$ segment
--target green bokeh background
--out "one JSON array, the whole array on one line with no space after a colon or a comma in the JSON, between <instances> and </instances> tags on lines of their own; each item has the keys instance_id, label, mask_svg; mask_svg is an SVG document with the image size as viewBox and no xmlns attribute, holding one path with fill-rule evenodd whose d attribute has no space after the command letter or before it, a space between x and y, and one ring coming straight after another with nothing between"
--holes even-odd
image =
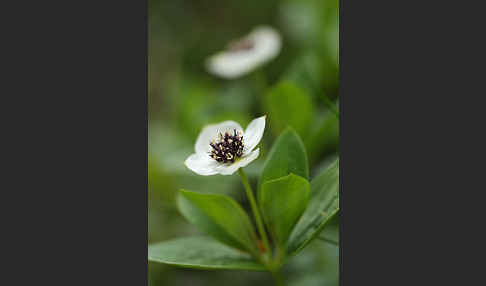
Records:
<instances>
[{"instance_id":1,"label":"green bokeh background","mask_svg":"<svg viewBox=\"0 0 486 286\"><path fill-rule=\"evenodd\" d=\"M186 169L183 162L193 151L193 145L198 133L205 124L231 119L237 121L244 127L255 117L270 113L275 114L267 124L259 158L244 169L251 182L255 186L268 151L283 127L290 123L285 116L278 116L279 111L294 112L300 120L295 127L303 139L309 155L311 178L338 156L339 132L338 121L325 102L325 97L335 103L338 97L339 71L338 57L339 13L337 0L249 1L205 1L149 0L149 106L149 165L148 238L150 243L188 235L199 234L198 230L187 222L176 209L174 201L177 190L181 188L202 192L223 193L234 198L247 208L244 191L238 176L199 176ZM229 41L245 35L258 25L269 25L280 31L283 41L282 50L277 58L249 75L233 80L224 80L211 75L204 69L204 61L210 55L223 49ZM283 269L286 285L338 285L338 246L321 240L315 240ZM208 271L179 268L150 262L148 275L149 285L155 286L170 285L272 285L273 281L268 273L244 271ZM288 107L280 106L286 99L292 103ZM330 236L338 236L335 232L329 231Z\"/></svg>"}]
</instances>

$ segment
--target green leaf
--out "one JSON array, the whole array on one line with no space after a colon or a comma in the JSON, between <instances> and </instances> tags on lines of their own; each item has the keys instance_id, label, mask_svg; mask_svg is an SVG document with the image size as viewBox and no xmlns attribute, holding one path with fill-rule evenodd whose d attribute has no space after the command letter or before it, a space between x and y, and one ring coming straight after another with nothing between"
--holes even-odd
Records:
<instances>
[{"instance_id":1,"label":"green leaf","mask_svg":"<svg viewBox=\"0 0 486 286\"><path fill-rule=\"evenodd\" d=\"M182 214L193 224L203 232L228 245L255 254L258 252L256 235L252 224L248 216L238 203L229 197L218 194L206 194L182 190L181 189L178 198L178 207Z\"/></svg>"},{"instance_id":2,"label":"green leaf","mask_svg":"<svg viewBox=\"0 0 486 286\"><path fill-rule=\"evenodd\" d=\"M264 271L265 267L253 260L248 254L240 252L236 250L207 237L199 236L191 237L181 238L150 245L148 247L148 260L154 262L158 262L183 267L203 269L232 269L249 270Z\"/></svg>"},{"instance_id":3,"label":"green leaf","mask_svg":"<svg viewBox=\"0 0 486 286\"><path fill-rule=\"evenodd\" d=\"M311 125L314 111L311 97L302 89L290 82L286 81L282 81L270 90L265 97L265 108L268 113L268 117L272 127L272 131L276 134L278 134L288 126L292 127L303 137L307 136L308 130Z\"/></svg>"},{"instance_id":4,"label":"green leaf","mask_svg":"<svg viewBox=\"0 0 486 286\"><path fill-rule=\"evenodd\" d=\"M310 189L309 183L306 179L291 173L290 175L278 179L265 182L262 186L261 192L260 207L262 211L265 222L274 240L280 247L284 249L289 236L295 224L304 211L307 205L309 199Z\"/></svg>"},{"instance_id":5,"label":"green leaf","mask_svg":"<svg viewBox=\"0 0 486 286\"><path fill-rule=\"evenodd\" d=\"M327 112L323 113L321 118L317 120L315 125L317 128L311 131L310 135L306 141L306 149L308 152L311 159L310 163L312 166L316 158L320 158L321 156L332 152L338 150L339 140L339 121L335 114L328 110Z\"/></svg>"},{"instance_id":6,"label":"green leaf","mask_svg":"<svg viewBox=\"0 0 486 286\"><path fill-rule=\"evenodd\" d=\"M309 172L307 154L304 145L302 141L295 131L288 127L277 139L272 147L266 160L263 169L259 182L259 190L264 182L286 176L292 173L307 179L309 178ZM260 201L260 190L258 195Z\"/></svg>"},{"instance_id":7,"label":"green leaf","mask_svg":"<svg viewBox=\"0 0 486 286\"><path fill-rule=\"evenodd\" d=\"M288 246L288 252L291 254L296 254L305 247L308 243L314 239L338 211L339 209L339 161L337 161L322 173L312 180L311 185L310 203L302 216L294 228L290 236Z\"/></svg>"},{"instance_id":8,"label":"green leaf","mask_svg":"<svg viewBox=\"0 0 486 286\"><path fill-rule=\"evenodd\" d=\"M319 235L319 238L324 241L333 244L338 245L339 243L339 216L338 214L334 216L324 228Z\"/></svg>"}]
</instances>

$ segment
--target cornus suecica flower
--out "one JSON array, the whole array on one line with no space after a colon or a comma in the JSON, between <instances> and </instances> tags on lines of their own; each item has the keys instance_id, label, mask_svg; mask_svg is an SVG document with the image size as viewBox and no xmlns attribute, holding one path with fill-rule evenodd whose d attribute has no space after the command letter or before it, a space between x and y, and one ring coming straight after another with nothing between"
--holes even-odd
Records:
<instances>
[{"instance_id":1,"label":"cornus suecica flower","mask_svg":"<svg viewBox=\"0 0 486 286\"><path fill-rule=\"evenodd\" d=\"M231 79L244 75L276 57L280 51L281 47L281 38L278 32L270 27L262 26L256 28L249 34L243 38L237 40L230 43L225 51L220 52L210 57L207 61L206 65L208 70L213 74L224 78Z\"/></svg>"},{"instance_id":2,"label":"cornus suecica flower","mask_svg":"<svg viewBox=\"0 0 486 286\"><path fill-rule=\"evenodd\" d=\"M213 175L217 174L230 175L237 171L239 168L244 167L257 158L259 154L259 148L253 150L262 138L265 126L265 115L251 121L244 132L242 128L237 122L231 121L226 121L216 124L207 125L203 128L196 141L195 146L195 153L186 158L185 165L192 171L200 175Z\"/></svg>"}]
</instances>

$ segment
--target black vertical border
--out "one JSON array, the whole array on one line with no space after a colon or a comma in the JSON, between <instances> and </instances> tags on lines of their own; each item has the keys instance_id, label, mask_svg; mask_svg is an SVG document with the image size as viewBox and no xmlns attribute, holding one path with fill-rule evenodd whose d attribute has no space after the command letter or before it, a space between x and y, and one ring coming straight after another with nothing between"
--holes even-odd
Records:
<instances>
[{"instance_id":1,"label":"black vertical border","mask_svg":"<svg viewBox=\"0 0 486 286\"><path fill-rule=\"evenodd\" d=\"M11 167L1 181L10 180L11 184L3 193L16 198L17 205L9 199L1 199L14 209L5 216L12 229L2 228L2 233L13 238L8 244L12 254L4 252L4 258L9 261L8 275L12 275L11 280L0 285L8 285L15 281L22 284L71 285L147 285L147 186L148 152L147 75L148 71L147 40L148 2L144 0L112 1L60 2L48 1L16 4L2 10L11 18L3 18L10 32L1 40L8 51L2 65L6 70L5 86L10 89L1 93L16 102L2 105L13 114L5 114L10 128L2 133L3 141L13 142L7 153L14 157L10 163L7 158L1 159Z\"/></svg>"}]
</instances>

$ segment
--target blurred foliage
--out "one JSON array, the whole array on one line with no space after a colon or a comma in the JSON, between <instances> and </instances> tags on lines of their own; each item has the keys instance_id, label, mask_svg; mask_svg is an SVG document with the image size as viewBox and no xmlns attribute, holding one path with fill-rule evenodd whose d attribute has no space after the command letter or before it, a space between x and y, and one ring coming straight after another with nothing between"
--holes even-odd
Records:
<instances>
[{"instance_id":1,"label":"blurred foliage","mask_svg":"<svg viewBox=\"0 0 486 286\"><path fill-rule=\"evenodd\" d=\"M268 92L265 96L265 104L264 106L268 113L268 119L269 123L272 127L272 131L276 134L280 134L288 125L292 126L304 141L306 141L309 129L313 122L314 113L312 100L306 92L290 82L285 81L281 81Z\"/></svg>"},{"instance_id":2,"label":"blurred foliage","mask_svg":"<svg viewBox=\"0 0 486 286\"><path fill-rule=\"evenodd\" d=\"M260 151L261 157L245 168L251 184L256 185L265 158L278 135L289 124L302 136L308 155L311 179L338 156L339 122L323 100L324 95L335 103L337 99L339 83L338 43L339 13L337 0L290 0L248 1L149 0L149 49L148 53L149 71L149 191L149 243L200 233L182 217L175 205L175 192L182 188L202 192L228 194L247 208L243 187L237 176L199 176L186 169L183 162L193 151L196 138L203 125L229 119L237 121L244 127L254 118L263 114L268 114L267 126ZM230 81L217 78L205 72L204 61L208 56L223 49L229 41L247 34L254 26L267 24L280 31L283 39L283 47L278 57L258 70L244 77ZM338 285L338 248L333 243L317 240L292 260L283 272L288 285ZM227 285L230 280L232 285L268 285L274 282L267 273L243 271L209 271L186 269L149 262L149 285Z\"/></svg>"}]
</instances>

